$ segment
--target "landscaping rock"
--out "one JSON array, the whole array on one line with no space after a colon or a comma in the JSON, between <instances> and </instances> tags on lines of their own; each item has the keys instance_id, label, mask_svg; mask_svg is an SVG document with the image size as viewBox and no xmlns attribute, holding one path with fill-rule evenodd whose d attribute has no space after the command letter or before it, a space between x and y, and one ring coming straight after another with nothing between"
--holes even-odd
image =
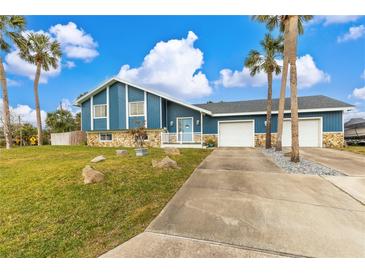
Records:
<instances>
[{"instance_id":1,"label":"landscaping rock","mask_svg":"<svg viewBox=\"0 0 365 274\"><path fill-rule=\"evenodd\" d=\"M87 184L101 182L104 178L104 174L96 170L95 170L88 165L86 165L84 169L82 171L82 175L84 178L84 183Z\"/></svg>"},{"instance_id":2,"label":"landscaping rock","mask_svg":"<svg viewBox=\"0 0 365 274\"><path fill-rule=\"evenodd\" d=\"M171 159L167 156L166 157L159 161L157 160L152 160L152 165L154 168L167 169L177 169L179 168L176 161L175 161Z\"/></svg>"},{"instance_id":3,"label":"landscaping rock","mask_svg":"<svg viewBox=\"0 0 365 274\"><path fill-rule=\"evenodd\" d=\"M101 156L98 156L91 160L92 163L95 163L106 160L106 159L103 155L99 155Z\"/></svg>"},{"instance_id":4,"label":"landscaping rock","mask_svg":"<svg viewBox=\"0 0 365 274\"><path fill-rule=\"evenodd\" d=\"M291 152L285 153L279 151L275 151L275 149L262 149L262 151L266 156L270 157L275 164L283 170L288 173L297 174L307 174L323 176L324 175L341 176L345 175L335 170L325 166L321 165L318 163L314 162L301 158L299 163L294 163L290 161Z\"/></svg>"},{"instance_id":5,"label":"landscaping rock","mask_svg":"<svg viewBox=\"0 0 365 274\"><path fill-rule=\"evenodd\" d=\"M128 155L128 151L126 150L116 150L116 152L117 156L121 156Z\"/></svg>"},{"instance_id":6,"label":"landscaping rock","mask_svg":"<svg viewBox=\"0 0 365 274\"><path fill-rule=\"evenodd\" d=\"M165 148L164 150L166 154L171 155L180 155L180 150L177 148Z\"/></svg>"}]
</instances>

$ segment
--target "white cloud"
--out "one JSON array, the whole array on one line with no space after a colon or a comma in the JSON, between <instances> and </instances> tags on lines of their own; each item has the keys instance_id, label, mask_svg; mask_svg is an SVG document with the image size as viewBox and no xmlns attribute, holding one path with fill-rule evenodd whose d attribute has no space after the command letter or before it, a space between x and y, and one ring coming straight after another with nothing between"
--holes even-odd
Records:
<instances>
[{"instance_id":1,"label":"white cloud","mask_svg":"<svg viewBox=\"0 0 365 274\"><path fill-rule=\"evenodd\" d=\"M19 50L17 49L16 49L7 54L5 58L5 67L7 71L14 74L23 76L27 77L31 80L34 80L36 70L36 66L27 62L20 58L18 54ZM54 77L60 74L61 70L61 66L59 65L57 69L52 68L48 71L46 71L42 70L41 72L40 83L47 83L49 77Z\"/></svg>"},{"instance_id":2,"label":"white cloud","mask_svg":"<svg viewBox=\"0 0 365 274\"><path fill-rule=\"evenodd\" d=\"M76 114L76 113L80 112L80 109L74 106L73 105L69 99L65 98L64 97L61 101L60 106L57 107L57 109L61 109L59 108L62 107L62 109L70 111L74 117Z\"/></svg>"},{"instance_id":3,"label":"white cloud","mask_svg":"<svg viewBox=\"0 0 365 274\"><path fill-rule=\"evenodd\" d=\"M98 45L90 34L85 33L84 29L79 29L75 23L71 22L65 25L58 24L49 28L49 32L55 36L55 37L60 43L67 57L71 58L80 59L86 61L90 61L100 54L98 52L96 49Z\"/></svg>"},{"instance_id":4,"label":"white cloud","mask_svg":"<svg viewBox=\"0 0 365 274\"><path fill-rule=\"evenodd\" d=\"M365 27L364 25L360 25L358 26L350 27L348 32L342 35L343 36L338 36L337 41L338 43L345 42L351 40L356 40L360 38L365 35Z\"/></svg>"},{"instance_id":5,"label":"white cloud","mask_svg":"<svg viewBox=\"0 0 365 274\"><path fill-rule=\"evenodd\" d=\"M351 98L355 98L365 100L365 86L361 88L355 88L352 93L349 97Z\"/></svg>"},{"instance_id":6,"label":"white cloud","mask_svg":"<svg viewBox=\"0 0 365 274\"><path fill-rule=\"evenodd\" d=\"M94 40L90 34L86 34L83 29L79 29L75 23L71 22L65 25L58 24L50 28L48 33L42 30L36 31L31 30L21 33L25 35L30 32L40 33L49 36L53 40L57 40L61 45L63 53L69 58L78 59L82 59L87 62L91 61L94 58L99 55L98 51L96 49L98 45ZM34 65L28 63L20 58L18 54L19 50L15 49L5 56L5 66L6 70L13 74L24 76L32 80L34 79L36 68ZM60 59L58 69L50 69L50 71L46 71L42 70L41 74L40 83L47 83L48 78L58 76L62 69ZM71 69L76 66L75 62L68 60L62 66Z\"/></svg>"},{"instance_id":7,"label":"white cloud","mask_svg":"<svg viewBox=\"0 0 365 274\"><path fill-rule=\"evenodd\" d=\"M21 82L16 80L7 78L7 84L9 87L12 86L16 87L21 85Z\"/></svg>"},{"instance_id":8,"label":"white cloud","mask_svg":"<svg viewBox=\"0 0 365 274\"><path fill-rule=\"evenodd\" d=\"M323 71L318 68L315 63L312 56L308 54L297 59L297 72L298 88L308 88L313 86L319 83L326 83L330 82L330 75Z\"/></svg>"},{"instance_id":9,"label":"white cloud","mask_svg":"<svg viewBox=\"0 0 365 274\"><path fill-rule=\"evenodd\" d=\"M213 91L205 74L200 71L204 62L203 59L203 52L199 49L194 47L194 42L199 38L190 30L188 36L180 40L176 39L168 40L167 42L163 41L158 42L150 52L145 57L143 62L140 67L132 68L128 65L123 65L120 70L118 76L122 78L154 88L158 89L177 97L184 98L195 98L209 95Z\"/></svg>"},{"instance_id":10,"label":"white cloud","mask_svg":"<svg viewBox=\"0 0 365 274\"><path fill-rule=\"evenodd\" d=\"M330 76L326 73L318 68L315 63L311 55L307 54L297 59L297 73L298 89L307 88L319 83L325 83L330 81ZM244 67L241 71L233 71L229 69L224 69L220 71L220 78L215 83L227 88L250 86L256 87L263 86L267 84L267 79L266 74L262 72L253 77L250 76L248 68ZM282 60L277 60L278 64L282 65ZM273 77L275 79L280 79L281 75ZM288 75L289 78L289 72Z\"/></svg>"},{"instance_id":11,"label":"white cloud","mask_svg":"<svg viewBox=\"0 0 365 274\"><path fill-rule=\"evenodd\" d=\"M76 64L72 61L67 61L62 65L65 67L70 69L76 67Z\"/></svg>"},{"instance_id":12,"label":"white cloud","mask_svg":"<svg viewBox=\"0 0 365 274\"><path fill-rule=\"evenodd\" d=\"M346 112L344 112L344 121L346 122L353 118L365 118L365 112L363 111L358 110L360 109L355 108L354 110Z\"/></svg>"},{"instance_id":13,"label":"white cloud","mask_svg":"<svg viewBox=\"0 0 365 274\"><path fill-rule=\"evenodd\" d=\"M346 23L353 22L359 19L361 17L359 16L335 16L331 15L333 16L317 16L322 20L320 21L324 21L324 24L325 26L333 24L341 24Z\"/></svg>"},{"instance_id":14,"label":"white cloud","mask_svg":"<svg viewBox=\"0 0 365 274\"><path fill-rule=\"evenodd\" d=\"M222 69L220 72L220 78L214 83L217 85L221 85L226 88L242 87L246 86L250 86L257 87L265 85L267 82L267 77L265 73L261 72L253 77L250 76L250 73L248 68L244 67L241 71L236 71L238 70L233 71L229 69Z\"/></svg>"},{"instance_id":15,"label":"white cloud","mask_svg":"<svg viewBox=\"0 0 365 274\"><path fill-rule=\"evenodd\" d=\"M29 106L27 105L23 105L19 104L15 107L9 107L12 118L13 119L17 122L18 120L18 116L20 116L22 124L23 123L30 123L35 126L36 126L36 111ZM43 128L45 126L46 112L42 110L41 111L41 116L42 124ZM0 117L2 117L3 109L3 102L1 97L0 99Z\"/></svg>"}]
</instances>

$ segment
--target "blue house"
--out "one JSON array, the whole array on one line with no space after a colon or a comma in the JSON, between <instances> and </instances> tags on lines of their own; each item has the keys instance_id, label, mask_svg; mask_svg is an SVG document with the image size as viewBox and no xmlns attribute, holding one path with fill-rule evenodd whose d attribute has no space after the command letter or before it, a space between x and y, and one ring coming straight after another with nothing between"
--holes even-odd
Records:
<instances>
[{"instance_id":1,"label":"blue house","mask_svg":"<svg viewBox=\"0 0 365 274\"><path fill-rule=\"evenodd\" d=\"M263 146L265 142L266 112L266 100L256 100L199 104L191 104L172 97L162 92L149 89L124 80L117 77L113 77L101 85L78 98L74 104L81 107L82 130L87 133L88 146L134 146L134 140L127 130L143 126L147 129L147 135L146 144L153 147L202 147L208 140L213 141L220 147L246 147ZM353 109L353 106L341 101L329 97L321 96L298 97L299 113L299 142L301 147L338 147L343 145L344 139L344 131L343 112ZM282 141L284 146L291 146L290 99L286 98ZM275 143L277 127L278 99L274 99L272 115L272 138Z\"/></svg>"}]
</instances>

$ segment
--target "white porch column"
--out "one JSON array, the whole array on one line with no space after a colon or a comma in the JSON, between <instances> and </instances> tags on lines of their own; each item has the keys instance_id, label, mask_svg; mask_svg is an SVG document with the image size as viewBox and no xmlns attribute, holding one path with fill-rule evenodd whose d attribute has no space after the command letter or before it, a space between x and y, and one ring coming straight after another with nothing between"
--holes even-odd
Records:
<instances>
[{"instance_id":1,"label":"white porch column","mask_svg":"<svg viewBox=\"0 0 365 274\"><path fill-rule=\"evenodd\" d=\"M109 106L110 108L109 99L109 86L107 86L106 93L106 97L107 113L107 130L111 129L110 128L110 111Z\"/></svg>"},{"instance_id":2,"label":"white porch column","mask_svg":"<svg viewBox=\"0 0 365 274\"><path fill-rule=\"evenodd\" d=\"M147 113L147 94L145 90L144 93L144 111L145 123L145 127L148 128L148 127L147 118L148 120Z\"/></svg>"},{"instance_id":3,"label":"white porch column","mask_svg":"<svg viewBox=\"0 0 365 274\"><path fill-rule=\"evenodd\" d=\"M201 145L203 145L203 114L201 111L201 119L200 123L201 127Z\"/></svg>"},{"instance_id":4,"label":"white porch column","mask_svg":"<svg viewBox=\"0 0 365 274\"><path fill-rule=\"evenodd\" d=\"M129 107L128 96L129 98L128 93L128 86L129 85L125 84L125 101L126 117L126 129L129 129Z\"/></svg>"},{"instance_id":5,"label":"white porch column","mask_svg":"<svg viewBox=\"0 0 365 274\"><path fill-rule=\"evenodd\" d=\"M93 100L93 96L91 96L90 101L90 108L91 124L91 129L92 131L94 127L93 125L94 115L93 111L94 113Z\"/></svg>"}]
</instances>

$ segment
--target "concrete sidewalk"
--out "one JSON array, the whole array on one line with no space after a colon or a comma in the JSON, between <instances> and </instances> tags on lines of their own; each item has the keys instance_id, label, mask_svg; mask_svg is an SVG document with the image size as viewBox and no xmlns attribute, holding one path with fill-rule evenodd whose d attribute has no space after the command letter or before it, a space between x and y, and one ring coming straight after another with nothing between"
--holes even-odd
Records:
<instances>
[{"instance_id":1,"label":"concrete sidewalk","mask_svg":"<svg viewBox=\"0 0 365 274\"><path fill-rule=\"evenodd\" d=\"M316 176L285 174L257 149L217 149L208 156L158 216L143 233L107 253L102 257L270 257L274 256L297 257L365 257L365 206L324 178Z\"/></svg>"}]
</instances>

